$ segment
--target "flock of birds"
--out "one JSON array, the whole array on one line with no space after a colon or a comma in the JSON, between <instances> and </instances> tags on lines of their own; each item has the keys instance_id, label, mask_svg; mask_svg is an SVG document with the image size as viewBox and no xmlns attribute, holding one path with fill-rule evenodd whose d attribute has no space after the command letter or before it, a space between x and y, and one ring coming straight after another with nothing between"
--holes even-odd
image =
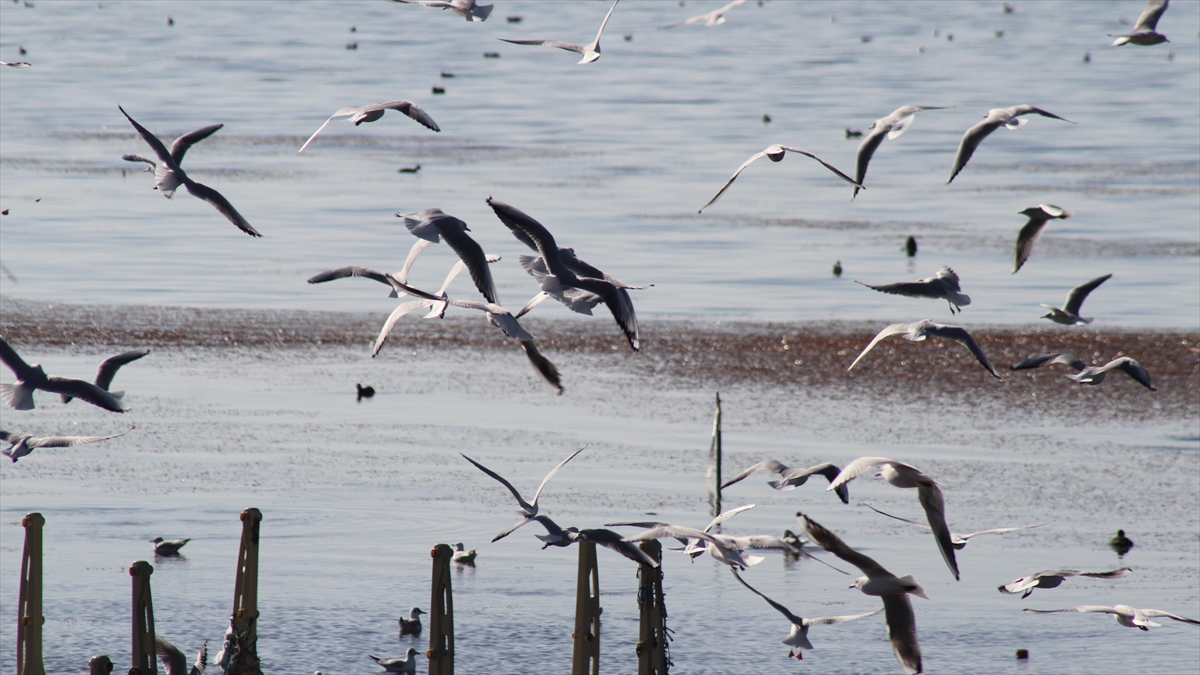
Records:
<instances>
[{"instance_id":1,"label":"flock of birds","mask_svg":"<svg viewBox=\"0 0 1200 675\"><path fill-rule=\"evenodd\" d=\"M884 613L894 653L906 673L922 673L921 655L910 595L929 598L912 575L896 576L802 512L795 513L805 541L789 530L782 535L731 536L720 533L719 525L754 506L742 506L718 515L702 529L660 522L617 522L593 529L563 528L539 510L539 498L548 481L585 448L580 448L549 471L529 502L507 479L464 454L464 459L504 486L518 502L520 520L494 537L496 542L535 520L546 532L535 536L547 547L592 541L644 566L660 565L637 545L653 539L674 539L691 559L705 554L730 567L737 581L791 621L791 632L783 641L798 659L802 650L814 648L808 637L810 627L862 619ZM540 377L561 395L564 386L558 368L538 350L534 337L518 321L548 298L586 316L603 303L634 353L640 349L639 325L629 291L651 287L628 285L579 258L573 248L561 247L549 229L520 209L490 197L485 201L501 223L536 255L520 255L519 263L540 288L516 313L502 306L489 267L501 258L484 252L465 222L437 208L397 215L416 240L398 274L349 265L309 277L310 285L359 276L385 285L393 298L411 298L396 306L370 347L377 356L400 318L419 309L428 318L442 318L450 307L483 312L489 322L518 343ZM883 608L855 615L803 618L755 588L739 574L764 559L749 550L778 550L789 556L813 558L841 573L847 573L809 554L802 546L812 543L862 571L853 586L865 594L881 598ZM871 508L882 515L928 529L955 580L961 578L956 554L972 537L1041 527L1045 523L955 535L947 526L943 493L935 480L913 466L887 458L862 457L843 467L828 463L797 470L772 459L750 466L720 487L727 488L762 470L779 476L768 484L776 490L794 490L815 475L823 476L843 503L849 503L848 482L874 471L895 488L915 489L928 524L902 518ZM16 410L32 410L36 390L59 394L65 404L75 398L119 414L130 409L123 392L109 390L118 369L149 354L147 349L126 352L103 361L93 381L47 375L39 364L30 365L0 338L0 358L16 377L16 383L0 385L3 402ZM263 236L220 192L189 177L181 165L189 148L223 128L221 124L207 126L177 138L169 147L118 105L120 111L153 152L155 159L129 154L123 159L147 164L155 177L155 189L169 199L180 186L208 203L248 236ZM699 211L712 207L750 165L763 157L779 163L789 152L811 158L853 187L852 200L863 190L869 162L882 143L907 131L918 112L945 109L940 106L902 106L874 123L859 145L853 178L806 149L775 144L747 159ZM989 135L1000 128L1019 129L1033 115L1075 123L1031 104L991 110L962 136L947 183L954 181ZM1000 377L975 339L962 327L923 321L890 325L879 332L848 367L853 370L882 340L897 334L915 342L934 337L960 342L993 377ZM1136 360L1125 357L1094 367L1066 353L1038 354L1011 367L1016 371L1060 363L1076 371L1070 378L1078 383L1098 385L1110 371L1119 370L1153 391L1152 378ZM864 286L886 294L946 300L953 315L971 303L954 271L944 266L935 276L917 281ZM355 126L380 120L389 109L402 113L435 133L441 130L431 115L409 100L339 108L299 147L302 154L335 119L344 118ZM407 282L414 263L426 249L444 241L459 258L436 293L418 289ZM2 453L15 462L37 449L65 447L114 439L129 431L107 436L36 437L0 429L0 439L10 444ZM1047 570L998 587L1001 593L1029 595L1036 589L1051 589L1076 575L1109 580L1131 574L1130 567L1109 571ZM1049 221L1072 216L1057 206L1043 204L1021 211L1029 219L1018 235L1012 273L1021 269ZM1088 605L1027 613L1074 612L1113 614L1120 625L1147 630L1161 617L1200 626L1200 621L1158 610ZM1091 324L1081 313L1085 298L1113 275L1106 274L1070 290L1062 308L1047 305L1046 319L1067 326ZM1114 44L1154 45L1168 40L1156 29L1169 1L1150 0L1132 32L1117 36ZM584 46L556 40L502 40L506 43L552 47L578 53L584 65L601 57L600 39L620 0L613 1L593 41ZM181 650L159 637L158 653L169 674L204 672L207 662L207 642L190 671ZM469 1L390 0L450 10L469 21L486 21L494 7ZM746 1L736 0L719 9L666 26L720 25L728 12ZM416 673L416 650L410 648L404 658L370 657L388 672ZM482 300L448 296L448 288L466 270ZM420 609L413 607L408 618L399 618L401 636L421 634ZM177 555L189 539L169 540L153 539L156 556ZM458 543L452 560L458 565L474 565L477 553ZM1122 530L1110 545L1122 555L1133 546ZM636 527L645 531L629 537L610 527ZM358 398L374 396L374 389L359 385ZM24 68L27 62L0 62L4 66ZM915 241L909 240L909 255L915 255Z\"/></svg>"}]
</instances>

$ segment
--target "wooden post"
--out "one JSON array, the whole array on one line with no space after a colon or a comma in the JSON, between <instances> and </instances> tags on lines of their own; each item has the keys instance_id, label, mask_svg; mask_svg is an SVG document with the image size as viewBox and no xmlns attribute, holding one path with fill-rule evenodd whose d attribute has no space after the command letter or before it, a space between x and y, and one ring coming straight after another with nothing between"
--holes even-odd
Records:
<instances>
[{"instance_id":1,"label":"wooden post","mask_svg":"<svg viewBox=\"0 0 1200 675\"><path fill-rule=\"evenodd\" d=\"M430 610L428 616L430 626L429 639L429 650L426 655L429 660L428 675L454 675L454 643L452 589L450 568L454 549L445 544L438 544L430 551L433 559Z\"/></svg>"},{"instance_id":2,"label":"wooden post","mask_svg":"<svg viewBox=\"0 0 1200 675\"><path fill-rule=\"evenodd\" d=\"M108 675L114 670L114 665L111 660L107 655L95 655L89 661L89 671L90 675Z\"/></svg>"},{"instance_id":3,"label":"wooden post","mask_svg":"<svg viewBox=\"0 0 1200 675\"><path fill-rule=\"evenodd\" d=\"M243 524L238 559L230 634L226 636L225 652L230 657L226 669L227 675L262 675L256 649L256 621L259 616L257 602L260 523L262 519L262 513L255 508L248 508L241 513L240 518Z\"/></svg>"},{"instance_id":4,"label":"wooden post","mask_svg":"<svg viewBox=\"0 0 1200 675\"><path fill-rule=\"evenodd\" d=\"M595 546L595 542L579 542L579 558L577 582L577 597L575 627L572 636L574 643L571 675L599 675L600 635L600 616L602 612L600 605L598 571Z\"/></svg>"},{"instance_id":5,"label":"wooden post","mask_svg":"<svg viewBox=\"0 0 1200 675\"><path fill-rule=\"evenodd\" d=\"M154 621L150 580L154 568L147 561L137 561L128 569L132 579L132 665L130 671L130 675L157 675L157 663Z\"/></svg>"},{"instance_id":6,"label":"wooden post","mask_svg":"<svg viewBox=\"0 0 1200 675\"><path fill-rule=\"evenodd\" d=\"M18 675L44 675L42 652L42 637L44 618L42 613L43 595L43 566L42 561L44 516L35 512L27 515L22 521L25 531L25 536L19 589L16 665Z\"/></svg>"},{"instance_id":7,"label":"wooden post","mask_svg":"<svg viewBox=\"0 0 1200 675\"><path fill-rule=\"evenodd\" d=\"M639 587L638 600L640 612L639 641L637 645L638 665L638 675L667 675L669 664L667 652L666 615L662 586L662 567L652 567L643 563L638 566ZM656 539L640 544L641 549L655 560L661 562L661 545Z\"/></svg>"},{"instance_id":8,"label":"wooden post","mask_svg":"<svg viewBox=\"0 0 1200 675\"><path fill-rule=\"evenodd\" d=\"M713 516L722 513L721 496L721 486L723 481L722 472L722 448L721 425L722 412L719 392L716 392L716 402L710 451L711 468L715 469L715 482L714 491L715 495Z\"/></svg>"}]
</instances>

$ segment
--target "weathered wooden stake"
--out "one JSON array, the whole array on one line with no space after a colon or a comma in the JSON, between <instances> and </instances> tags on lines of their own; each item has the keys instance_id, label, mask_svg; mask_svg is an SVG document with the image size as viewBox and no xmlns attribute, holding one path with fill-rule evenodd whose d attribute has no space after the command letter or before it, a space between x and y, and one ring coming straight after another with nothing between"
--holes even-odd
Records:
<instances>
[{"instance_id":1,"label":"weathered wooden stake","mask_svg":"<svg viewBox=\"0 0 1200 675\"><path fill-rule=\"evenodd\" d=\"M94 656L89 660L89 675L108 675L114 670L114 665L108 656L103 654Z\"/></svg>"},{"instance_id":2,"label":"weathered wooden stake","mask_svg":"<svg viewBox=\"0 0 1200 675\"><path fill-rule=\"evenodd\" d=\"M712 437L710 448L710 467L715 469L715 482L714 491L715 495L713 516L722 513L721 501L722 469L722 447L721 424L722 413L719 392L717 392Z\"/></svg>"},{"instance_id":3,"label":"weathered wooden stake","mask_svg":"<svg viewBox=\"0 0 1200 675\"><path fill-rule=\"evenodd\" d=\"M428 616L430 632L429 637L429 651L425 654L429 660L428 675L454 675L454 642L452 589L450 568L454 549L445 544L438 544L430 551L433 559L431 600Z\"/></svg>"},{"instance_id":4,"label":"weathered wooden stake","mask_svg":"<svg viewBox=\"0 0 1200 675\"><path fill-rule=\"evenodd\" d=\"M45 675L42 657L42 635L44 620L42 613L43 593L42 537L45 520L41 514L34 512L27 515L22 521L25 531L25 536L19 589L16 665L18 675Z\"/></svg>"},{"instance_id":5,"label":"weathered wooden stake","mask_svg":"<svg viewBox=\"0 0 1200 675\"><path fill-rule=\"evenodd\" d=\"M147 561L135 561L128 570L132 578L132 665L130 671L130 675L157 675L157 665L154 620L150 579L154 569Z\"/></svg>"},{"instance_id":6,"label":"weathered wooden stake","mask_svg":"<svg viewBox=\"0 0 1200 675\"><path fill-rule=\"evenodd\" d=\"M638 602L640 611L640 622L639 641L637 645L638 663L638 675L667 675L669 663L667 656L666 616L662 586L662 567L653 567L640 563L638 572L639 582ZM640 546L653 560L661 562L661 544L656 540L642 542Z\"/></svg>"},{"instance_id":7,"label":"weathered wooden stake","mask_svg":"<svg viewBox=\"0 0 1200 675\"><path fill-rule=\"evenodd\" d=\"M256 622L258 617L257 602L260 525L262 520L262 513L256 508L248 508L241 513L242 529L235 586L233 610L231 620L232 635L227 637L226 652L230 657L226 670L227 675L262 675L256 649Z\"/></svg>"},{"instance_id":8,"label":"weathered wooden stake","mask_svg":"<svg viewBox=\"0 0 1200 675\"><path fill-rule=\"evenodd\" d=\"M574 643L571 675L599 675L600 635L600 621L601 609L595 542L579 542L579 558L577 582L577 597L575 627L572 636Z\"/></svg>"}]
</instances>

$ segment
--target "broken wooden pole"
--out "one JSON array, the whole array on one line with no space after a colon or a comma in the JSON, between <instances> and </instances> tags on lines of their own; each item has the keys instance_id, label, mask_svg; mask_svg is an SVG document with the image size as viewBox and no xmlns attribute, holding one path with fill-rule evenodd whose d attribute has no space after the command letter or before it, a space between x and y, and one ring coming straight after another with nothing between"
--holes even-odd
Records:
<instances>
[{"instance_id":1,"label":"broken wooden pole","mask_svg":"<svg viewBox=\"0 0 1200 675\"><path fill-rule=\"evenodd\" d=\"M578 543L579 551L575 628L572 636L574 645L571 675L599 675L600 636L600 616L603 610L600 604L600 597L595 542L582 541Z\"/></svg>"},{"instance_id":2,"label":"broken wooden pole","mask_svg":"<svg viewBox=\"0 0 1200 675\"><path fill-rule=\"evenodd\" d=\"M16 666L18 675L45 675L42 657L42 641L44 618L42 613L43 597L43 566L42 562L44 517L39 513L28 513L22 521L25 532L19 589Z\"/></svg>"},{"instance_id":3,"label":"broken wooden pole","mask_svg":"<svg viewBox=\"0 0 1200 675\"><path fill-rule=\"evenodd\" d=\"M641 563L638 570L639 586L638 599L640 618L639 641L637 645L638 665L638 675L667 675L669 664L667 649L666 612L662 587L662 569ZM655 561L661 562L662 546L656 539L640 543L640 548Z\"/></svg>"},{"instance_id":4,"label":"broken wooden pole","mask_svg":"<svg viewBox=\"0 0 1200 675\"><path fill-rule=\"evenodd\" d=\"M430 610L428 614L429 624L429 649L426 655L429 660L428 675L454 675L454 632L452 592L450 565L454 551L448 544L438 544L430 551L433 560Z\"/></svg>"},{"instance_id":5,"label":"broken wooden pole","mask_svg":"<svg viewBox=\"0 0 1200 675\"><path fill-rule=\"evenodd\" d=\"M715 471L713 515L716 516L722 512L721 499L721 486L723 481L722 472L722 435L721 431L722 413L719 392L716 392L715 398L716 402L713 424L712 440L710 446L710 474Z\"/></svg>"},{"instance_id":6,"label":"broken wooden pole","mask_svg":"<svg viewBox=\"0 0 1200 675\"><path fill-rule=\"evenodd\" d=\"M241 512L242 530L235 583L234 599L230 630L226 635L224 651L229 660L225 668L226 675L262 675L256 648L256 622L259 615L257 604L259 548L259 538L262 513L256 508L249 508Z\"/></svg>"},{"instance_id":7,"label":"broken wooden pole","mask_svg":"<svg viewBox=\"0 0 1200 675\"><path fill-rule=\"evenodd\" d=\"M128 570L132 580L132 664L129 675L157 675L157 665L154 620L150 578L154 569L147 561L135 561Z\"/></svg>"}]
</instances>

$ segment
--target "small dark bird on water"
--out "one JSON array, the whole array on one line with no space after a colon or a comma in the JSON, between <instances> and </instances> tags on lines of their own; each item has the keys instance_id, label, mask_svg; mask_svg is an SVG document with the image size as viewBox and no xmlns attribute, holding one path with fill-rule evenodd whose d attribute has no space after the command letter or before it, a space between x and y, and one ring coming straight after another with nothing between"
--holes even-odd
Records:
<instances>
[{"instance_id":1,"label":"small dark bird on water","mask_svg":"<svg viewBox=\"0 0 1200 675\"><path fill-rule=\"evenodd\" d=\"M1085 52L1085 54L1083 57L1083 62L1086 63L1090 63L1091 59L1090 50L1089 52Z\"/></svg>"},{"instance_id":2,"label":"small dark bird on water","mask_svg":"<svg viewBox=\"0 0 1200 675\"><path fill-rule=\"evenodd\" d=\"M633 34L625 34L623 37L626 42L631 42L633 38Z\"/></svg>"},{"instance_id":3,"label":"small dark bird on water","mask_svg":"<svg viewBox=\"0 0 1200 675\"><path fill-rule=\"evenodd\" d=\"M485 52L483 55L484 58L500 58L500 54L496 52Z\"/></svg>"},{"instance_id":4,"label":"small dark bird on water","mask_svg":"<svg viewBox=\"0 0 1200 675\"><path fill-rule=\"evenodd\" d=\"M169 26L173 26L175 22L173 18L169 17L168 16L167 25Z\"/></svg>"},{"instance_id":5,"label":"small dark bird on water","mask_svg":"<svg viewBox=\"0 0 1200 675\"><path fill-rule=\"evenodd\" d=\"M515 23L520 23L524 17L515 15L506 17L507 22L517 24Z\"/></svg>"},{"instance_id":6,"label":"small dark bird on water","mask_svg":"<svg viewBox=\"0 0 1200 675\"><path fill-rule=\"evenodd\" d=\"M860 130L854 130L846 127L845 132L845 136L847 139L854 138L858 138L863 136L863 132Z\"/></svg>"},{"instance_id":7,"label":"small dark bird on water","mask_svg":"<svg viewBox=\"0 0 1200 675\"><path fill-rule=\"evenodd\" d=\"M832 268L832 272L835 277L841 277L843 270L842 265L838 259Z\"/></svg>"},{"instance_id":8,"label":"small dark bird on water","mask_svg":"<svg viewBox=\"0 0 1200 675\"><path fill-rule=\"evenodd\" d=\"M915 257L918 251L918 244L913 236L908 236L905 243L904 249L903 249L908 257Z\"/></svg>"},{"instance_id":9,"label":"small dark bird on water","mask_svg":"<svg viewBox=\"0 0 1200 675\"><path fill-rule=\"evenodd\" d=\"M443 70L440 74L442 78L454 78L455 74L450 72L444 71Z\"/></svg>"},{"instance_id":10,"label":"small dark bird on water","mask_svg":"<svg viewBox=\"0 0 1200 675\"><path fill-rule=\"evenodd\" d=\"M398 173L416 173L420 171L421 167L420 164L409 167L402 167L398 169Z\"/></svg>"},{"instance_id":11,"label":"small dark bird on water","mask_svg":"<svg viewBox=\"0 0 1200 675\"><path fill-rule=\"evenodd\" d=\"M353 42L345 45L345 49L350 50L357 50L358 46L357 42Z\"/></svg>"},{"instance_id":12,"label":"small dark bird on water","mask_svg":"<svg viewBox=\"0 0 1200 675\"><path fill-rule=\"evenodd\" d=\"M360 384L356 384L357 394L357 400L361 401L364 398L372 398L375 394L375 389L371 386L364 386Z\"/></svg>"},{"instance_id":13,"label":"small dark bird on water","mask_svg":"<svg viewBox=\"0 0 1200 675\"><path fill-rule=\"evenodd\" d=\"M357 32L357 30L356 26L351 26L349 30L353 33L353 32Z\"/></svg>"},{"instance_id":14,"label":"small dark bird on water","mask_svg":"<svg viewBox=\"0 0 1200 675\"><path fill-rule=\"evenodd\" d=\"M1134 542L1126 536L1124 530L1118 530L1116 536L1109 541L1109 546L1122 557L1134 547Z\"/></svg>"},{"instance_id":15,"label":"small dark bird on water","mask_svg":"<svg viewBox=\"0 0 1200 675\"><path fill-rule=\"evenodd\" d=\"M445 94L445 88L441 87L434 86L433 88L432 86L432 94Z\"/></svg>"},{"instance_id":16,"label":"small dark bird on water","mask_svg":"<svg viewBox=\"0 0 1200 675\"><path fill-rule=\"evenodd\" d=\"M773 120L771 118L768 114L764 114L762 117L762 122L765 123L769 123Z\"/></svg>"}]
</instances>

